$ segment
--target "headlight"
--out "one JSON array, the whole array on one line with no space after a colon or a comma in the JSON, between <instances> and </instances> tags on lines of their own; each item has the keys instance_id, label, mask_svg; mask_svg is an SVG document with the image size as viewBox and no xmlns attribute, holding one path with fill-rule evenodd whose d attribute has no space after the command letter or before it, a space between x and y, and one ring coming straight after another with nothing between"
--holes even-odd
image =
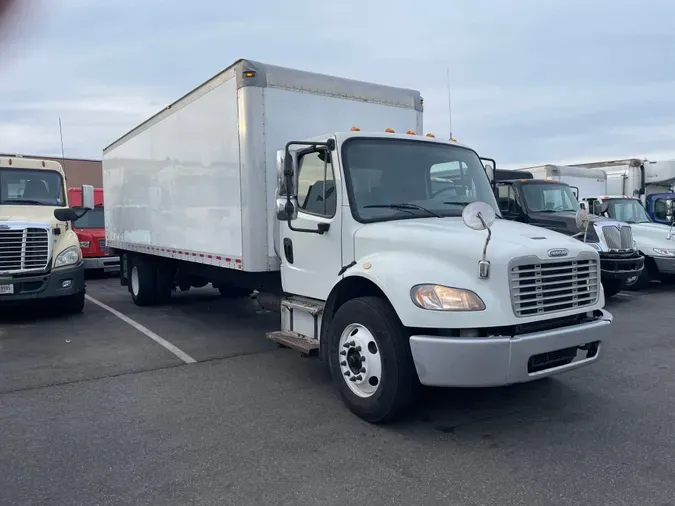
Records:
<instances>
[{"instance_id":1,"label":"headlight","mask_svg":"<svg viewBox=\"0 0 675 506\"><path fill-rule=\"evenodd\" d=\"M414 286L411 291L411 297L414 304L423 309L446 311L480 311L485 310L485 304L478 295L469 290L437 285L425 284Z\"/></svg>"},{"instance_id":2,"label":"headlight","mask_svg":"<svg viewBox=\"0 0 675 506\"><path fill-rule=\"evenodd\" d=\"M600 245L597 243L585 243L588 245L592 247L598 251L602 250L601 249Z\"/></svg>"},{"instance_id":3,"label":"headlight","mask_svg":"<svg viewBox=\"0 0 675 506\"><path fill-rule=\"evenodd\" d=\"M657 248L653 248L654 252L658 255L663 256L675 257L675 250L663 249Z\"/></svg>"},{"instance_id":4,"label":"headlight","mask_svg":"<svg viewBox=\"0 0 675 506\"><path fill-rule=\"evenodd\" d=\"M54 266L56 268L76 264L80 259L80 250L76 246L72 246L67 248L59 254L56 258Z\"/></svg>"},{"instance_id":5,"label":"headlight","mask_svg":"<svg viewBox=\"0 0 675 506\"><path fill-rule=\"evenodd\" d=\"M79 244L81 248L89 248L90 244L90 242L88 241L80 241Z\"/></svg>"}]
</instances>

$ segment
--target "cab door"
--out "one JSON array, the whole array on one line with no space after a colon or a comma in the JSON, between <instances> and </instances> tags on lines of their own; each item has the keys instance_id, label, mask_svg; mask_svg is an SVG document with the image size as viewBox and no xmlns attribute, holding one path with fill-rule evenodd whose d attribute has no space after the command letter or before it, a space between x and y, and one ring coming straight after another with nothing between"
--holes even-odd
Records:
<instances>
[{"instance_id":1,"label":"cab door","mask_svg":"<svg viewBox=\"0 0 675 506\"><path fill-rule=\"evenodd\" d=\"M332 288L339 278L338 273L342 266L341 228L342 224L341 213L343 195L341 182L335 161L336 151L328 151L325 146L296 151L297 191L297 217L290 222L280 221L280 237L279 254L281 258L281 272L283 288L286 293L322 300L326 300Z\"/></svg>"}]
</instances>

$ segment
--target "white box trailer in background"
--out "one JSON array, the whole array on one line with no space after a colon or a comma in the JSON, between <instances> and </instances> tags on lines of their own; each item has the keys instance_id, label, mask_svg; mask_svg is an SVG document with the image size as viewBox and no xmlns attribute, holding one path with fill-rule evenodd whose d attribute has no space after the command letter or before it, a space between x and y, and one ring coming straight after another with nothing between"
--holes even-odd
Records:
<instances>
[{"instance_id":1,"label":"white box trailer in background","mask_svg":"<svg viewBox=\"0 0 675 506\"><path fill-rule=\"evenodd\" d=\"M418 91L364 83L241 60L104 149L103 166L107 243L121 255L121 280L138 306L167 301L175 287L215 285L225 296L250 293L254 288L275 297L281 314L280 329L266 335L274 341L326 361L344 402L354 413L371 422L389 421L404 413L418 397L419 385L478 387L529 381L595 363L602 355L603 341L612 318L604 309L604 297L599 280L598 252L578 240L518 223L495 219L497 202L477 152L457 143L422 135L422 99ZM537 276L548 269L556 270L556 290L538 289ZM439 183L435 174L453 174ZM583 273L569 266L581 262Z\"/></svg>"},{"instance_id":2,"label":"white box trailer in background","mask_svg":"<svg viewBox=\"0 0 675 506\"><path fill-rule=\"evenodd\" d=\"M581 198L585 195L591 195L604 194L607 181L607 175L601 170L595 170L584 168L577 168L573 166L564 166L548 164L547 165L537 166L518 169L518 170L530 172L535 178L565 182L576 192L577 199Z\"/></svg>"}]
</instances>

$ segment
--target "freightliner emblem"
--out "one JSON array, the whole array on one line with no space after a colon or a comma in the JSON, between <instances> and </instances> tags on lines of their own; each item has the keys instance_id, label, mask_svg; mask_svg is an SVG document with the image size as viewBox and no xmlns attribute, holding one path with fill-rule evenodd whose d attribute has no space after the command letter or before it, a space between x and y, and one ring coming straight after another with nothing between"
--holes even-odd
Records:
<instances>
[{"instance_id":1,"label":"freightliner emblem","mask_svg":"<svg viewBox=\"0 0 675 506\"><path fill-rule=\"evenodd\" d=\"M548 256L551 257L560 257L567 256L569 252L568 251L567 249L552 249L548 251Z\"/></svg>"}]
</instances>

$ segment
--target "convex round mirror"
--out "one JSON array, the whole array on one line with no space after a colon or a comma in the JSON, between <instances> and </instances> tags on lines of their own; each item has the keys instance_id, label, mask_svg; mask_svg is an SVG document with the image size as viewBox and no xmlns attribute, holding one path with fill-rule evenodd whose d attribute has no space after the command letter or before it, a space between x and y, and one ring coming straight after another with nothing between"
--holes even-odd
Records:
<instances>
[{"instance_id":1,"label":"convex round mirror","mask_svg":"<svg viewBox=\"0 0 675 506\"><path fill-rule=\"evenodd\" d=\"M496 214L492 206L482 201L476 201L466 206L462 213L462 218L465 225L474 230L482 230L492 225L496 218Z\"/></svg>"}]
</instances>

